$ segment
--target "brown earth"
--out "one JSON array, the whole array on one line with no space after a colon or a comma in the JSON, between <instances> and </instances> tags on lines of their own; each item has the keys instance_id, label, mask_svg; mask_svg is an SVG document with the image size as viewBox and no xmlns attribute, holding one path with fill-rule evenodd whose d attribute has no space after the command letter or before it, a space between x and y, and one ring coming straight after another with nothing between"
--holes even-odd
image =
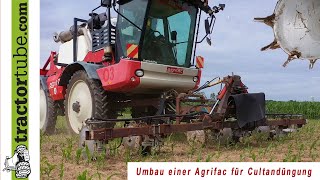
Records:
<instances>
[{"instance_id":1,"label":"brown earth","mask_svg":"<svg viewBox=\"0 0 320 180\"><path fill-rule=\"evenodd\" d=\"M112 175L111 179L126 179L127 167L127 162L245 162L249 161L266 162L270 161L277 162L290 161L288 162L299 161L305 162L310 161L320 161L320 120L312 120L297 132L289 134L289 135L271 140L266 140L266 137L260 134L255 134L249 137L243 138L240 143L228 145L221 145L212 141L204 145L196 143L188 143L185 134L175 134L165 139L165 143L159 150L153 149L152 154L144 157L137 152L130 152L121 146L117 149L114 148L120 143L119 139L113 141L107 145L107 148L115 149L104 159L102 155L95 161L88 161L81 157L77 159L76 154L78 148L78 140L76 136L70 136L66 135L63 123L57 125L58 134L50 136L41 135L41 179L75 179L85 171L87 171L87 179L107 179Z\"/></svg>"}]
</instances>

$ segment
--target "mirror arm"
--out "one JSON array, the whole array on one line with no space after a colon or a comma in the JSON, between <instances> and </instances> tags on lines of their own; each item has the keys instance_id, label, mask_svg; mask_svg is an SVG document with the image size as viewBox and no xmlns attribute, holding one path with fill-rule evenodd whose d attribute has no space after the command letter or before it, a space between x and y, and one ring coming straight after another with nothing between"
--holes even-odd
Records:
<instances>
[{"instance_id":1,"label":"mirror arm","mask_svg":"<svg viewBox=\"0 0 320 180\"><path fill-rule=\"evenodd\" d=\"M212 34L215 24L216 20L216 17L214 15L214 21L213 19L213 18L212 18L210 26L211 26L211 29L210 34Z\"/></svg>"},{"instance_id":2,"label":"mirror arm","mask_svg":"<svg viewBox=\"0 0 320 180\"><path fill-rule=\"evenodd\" d=\"M205 35L201 40L196 42L197 43L202 43L207 36L212 33L212 31L211 29L210 33ZM210 28L212 27L213 19L212 17L216 18L215 17L214 15L211 17Z\"/></svg>"},{"instance_id":3,"label":"mirror arm","mask_svg":"<svg viewBox=\"0 0 320 180\"><path fill-rule=\"evenodd\" d=\"M211 17L210 25L210 29L211 29L209 34L213 33L212 32L212 29L213 17Z\"/></svg>"},{"instance_id":4,"label":"mirror arm","mask_svg":"<svg viewBox=\"0 0 320 180\"><path fill-rule=\"evenodd\" d=\"M209 34L207 34L201 39L202 40L195 43L202 43L204 40Z\"/></svg>"}]
</instances>

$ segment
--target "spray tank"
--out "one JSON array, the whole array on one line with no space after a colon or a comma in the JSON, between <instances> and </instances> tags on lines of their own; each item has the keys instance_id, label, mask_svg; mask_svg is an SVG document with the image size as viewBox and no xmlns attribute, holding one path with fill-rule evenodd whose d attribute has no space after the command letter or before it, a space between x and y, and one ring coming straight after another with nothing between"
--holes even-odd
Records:
<instances>
[{"instance_id":1,"label":"spray tank","mask_svg":"<svg viewBox=\"0 0 320 180\"><path fill-rule=\"evenodd\" d=\"M68 30L62 31L59 33L54 33L53 40L57 43L61 43L59 47L58 59L60 64L68 64L73 63L74 54L73 53L73 43L74 33L76 33L77 39L77 43L76 41L77 46L76 57L77 61L82 61L85 57L89 51L92 51L92 43L93 41L91 33L93 31L105 27L107 23L105 23L108 19L105 13L98 14L96 13L90 13L91 18L80 25L75 26L75 25L71 26ZM111 18L111 24L115 27L117 22L117 18Z\"/></svg>"},{"instance_id":2,"label":"spray tank","mask_svg":"<svg viewBox=\"0 0 320 180\"><path fill-rule=\"evenodd\" d=\"M101 29L105 24L105 23L108 19L105 13L95 14L97 13L91 13L88 15L92 17L87 21L87 23L80 24L77 28L77 36L86 35L86 30ZM63 31L62 31L59 33L55 32L53 36L53 40L58 43L59 42L64 43L69 41L72 40L73 36L73 34L75 31L75 27L73 26L71 26L69 30ZM113 26L116 26L117 20L117 18L111 18L111 22Z\"/></svg>"},{"instance_id":3,"label":"spray tank","mask_svg":"<svg viewBox=\"0 0 320 180\"><path fill-rule=\"evenodd\" d=\"M281 48L288 54L288 58L283 65L285 67L291 61L295 59L304 59L310 61L309 69L313 68L314 64L320 57L320 0L279 0L276 6L273 14L267 17L263 18L255 18L256 21L265 23L267 25L273 28L275 38L273 42L260 50L264 51L270 49L276 49Z\"/></svg>"}]
</instances>

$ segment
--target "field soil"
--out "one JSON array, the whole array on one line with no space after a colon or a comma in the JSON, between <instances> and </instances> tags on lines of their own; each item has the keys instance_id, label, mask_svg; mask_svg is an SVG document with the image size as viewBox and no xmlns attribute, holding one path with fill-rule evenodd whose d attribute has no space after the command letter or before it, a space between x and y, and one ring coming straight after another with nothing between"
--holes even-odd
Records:
<instances>
[{"instance_id":1,"label":"field soil","mask_svg":"<svg viewBox=\"0 0 320 180\"><path fill-rule=\"evenodd\" d=\"M101 179L126 179L127 175L127 162L249 162L266 162L270 161L275 162L299 162L320 161L320 120L309 120L307 124L296 132L280 137L268 140L265 134L255 133L252 136L243 138L239 143L225 145L211 140L204 144L187 141L186 134L172 134L166 138L163 146L159 149L153 149L151 155L144 156L140 154L138 150L127 150L121 145L117 148L121 141L120 139L113 140L105 147L109 150L105 158L105 154L97 155L96 161L89 161L84 158L86 154L84 149L79 149L78 144L78 137L68 135L64 118L59 116L57 127L57 133L51 136L41 135L41 179Z\"/></svg>"}]
</instances>

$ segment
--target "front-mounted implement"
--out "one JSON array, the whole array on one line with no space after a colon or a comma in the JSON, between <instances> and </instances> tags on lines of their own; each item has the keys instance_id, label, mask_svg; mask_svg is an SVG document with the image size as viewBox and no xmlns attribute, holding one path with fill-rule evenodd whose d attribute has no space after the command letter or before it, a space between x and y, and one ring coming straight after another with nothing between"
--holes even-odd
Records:
<instances>
[{"instance_id":1,"label":"front-mounted implement","mask_svg":"<svg viewBox=\"0 0 320 180\"><path fill-rule=\"evenodd\" d=\"M180 132L186 132L189 140L197 140L204 143L208 140L203 130L209 130L218 140L226 137L237 142L240 138L249 134L255 130L262 131L269 134L271 138L282 134L296 131L299 128L306 124L306 120L302 115L282 114L265 114L265 98L263 93L248 93L247 88L241 81L240 76L232 75L224 78L215 82L208 82L203 86L196 90L188 93L180 93L168 92L163 95L163 100L160 108L161 110L158 115L126 119L103 119L89 118L86 122L87 125L82 133L81 146L89 145L91 150L97 151L102 145L115 138L123 138L122 142L125 147L141 147L146 153L145 149L151 149L152 146L160 146L167 135ZM225 84L218 94L216 100L207 99L202 95L196 92L201 90L221 83ZM95 128L109 122L125 122L123 128ZM171 113L166 114L166 107L170 106ZM175 98L175 104L171 103Z\"/></svg>"}]
</instances>

